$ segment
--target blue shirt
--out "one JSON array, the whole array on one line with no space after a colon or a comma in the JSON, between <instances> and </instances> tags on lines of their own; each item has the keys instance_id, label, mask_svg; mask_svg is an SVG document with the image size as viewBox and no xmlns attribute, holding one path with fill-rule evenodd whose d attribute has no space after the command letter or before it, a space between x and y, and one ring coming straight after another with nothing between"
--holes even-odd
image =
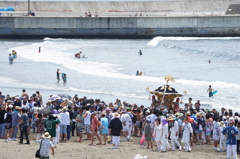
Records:
<instances>
[{"instance_id":1,"label":"blue shirt","mask_svg":"<svg viewBox=\"0 0 240 159\"><path fill-rule=\"evenodd\" d=\"M222 131L223 135L229 135L227 136L228 142L228 144L231 145L236 145L236 136L238 133L238 129L234 126L229 126L227 127Z\"/></svg>"}]
</instances>

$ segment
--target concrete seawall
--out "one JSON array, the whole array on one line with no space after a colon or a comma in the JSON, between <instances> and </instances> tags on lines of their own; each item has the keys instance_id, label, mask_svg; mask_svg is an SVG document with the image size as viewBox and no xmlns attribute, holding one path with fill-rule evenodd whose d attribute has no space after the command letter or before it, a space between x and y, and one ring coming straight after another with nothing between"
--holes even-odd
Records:
<instances>
[{"instance_id":1,"label":"concrete seawall","mask_svg":"<svg viewBox=\"0 0 240 159\"><path fill-rule=\"evenodd\" d=\"M207 11L207 12L214 11L226 11L226 10L230 4L240 4L240 0L174 0L170 1L31 1L30 6L31 10L40 11L49 11L56 12L69 11L73 12L86 11L131 11L135 12L138 11L144 12L153 11L168 11L166 10L177 12L188 11L192 12ZM28 3L27 1L0 1L0 7L14 7L18 11L27 11Z\"/></svg>"},{"instance_id":2,"label":"concrete seawall","mask_svg":"<svg viewBox=\"0 0 240 159\"><path fill-rule=\"evenodd\" d=\"M0 17L0 38L41 38L45 37L72 38L152 38L156 36L194 36L205 37L214 36L218 37L231 36L240 36L240 16L220 16L216 17L208 16L202 17L121 17L90 18L78 17Z\"/></svg>"}]
</instances>

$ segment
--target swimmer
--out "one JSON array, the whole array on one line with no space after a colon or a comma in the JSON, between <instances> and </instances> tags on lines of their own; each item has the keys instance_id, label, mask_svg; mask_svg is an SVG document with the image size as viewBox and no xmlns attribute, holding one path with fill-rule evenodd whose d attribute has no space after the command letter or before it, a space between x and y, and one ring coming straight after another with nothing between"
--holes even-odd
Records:
<instances>
[{"instance_id":1,"label":"swimmer","mask_svg":"<svg viewBox=\"0 0 240 159\"><path fill-rule=\"evenodd\" d=\"M14 50L12 50L13 59L14 58L18 57L17 56L17 52Z\"/></svg>"},{"instance_id":2,"label":"swimmer","mask_svg":"<svg viewBox=\"0 0 240 159\"><path fill-rule=\"evenodd\" d=\"M62 78L64 85L67 81L67 77L65 73L62 73Z\"/></svg>"},{"instance_id":3,"label":"swimmer","mask_svg":"<svg viewBox=\"0 0 240 159\"><path fill-rule=\"evenodd\" d=\"M41 47L39 47L39 53L41 53Z\"/></svg>"},{"instance_id":4,"label":"swimmer","mask_svg":"<svg viewBox=\"0 0 240 159\"><path fill-rule=\"evenodd\" d=\"M137 71L136 76L139 76L139 71Z\"/></svg>"},{"instance_id":5,"label":"swimmer","mask_svg":"<svg viewBox=\"0 0 240 159\"><path fill-rule=\"evenodd\" d=\"M210 65L211 61L211 60L208 61Z\"/></svg>"},{"instance_id":6,"label":"swimmer","mask_svg":"<svg viewBox=\"0 0 240 159\"><path fill-rule=\"evenodd\" d=\"M57 81L58 79L57 83L59 83L60 79L59 74L60 74L59 70L60 72L60 69L57 69Z\"/></svg>"},{"instance_id":7,"label":"swimmer","mask_svg":"<svg viewBox=\"0 0 240 159\"><path fill-rule=\"evenodd\" d=\"M214 91L211 87L211 85L209 85L209 87L207 91L207 94L209 91L209 97L212 97L213 96L212 92Z\"/></svg>"},{"instance_id":8,"label":"swimmer","mask_svg":"<svg viewBox=\"0 0 240 159\"><path fill-rule=\"evenodd\" d=\"M10 53L9 56L9 64L13 64L13 57Z\"/></svg>"},{"instance_id":9,"label":"swimmer","mask_svg":"<svg viewBox=\"0 0 240 159\"><path fill-rule=\"evenodd\" d=\"M75 58L80 58L81 56L81 50L79 53L75 53Z\"/></svg>"},{"instance_id":10,"label":"swimmer","mask_svg":"<svg viewBox=\"0 0 240 159\"><path fill-rule=\"evenodd\" d=\"M142 51L140 49L139 53L140 57L142 55Z\"/></svg>"},{"instance_id":11,"label":"swimmer","mask_svg":"<svg viewBox=\"0 0 240 159\"><path fill-rule=\"evenodd\" d=\"M142 73L142 70L139 74L139 76L140 76L144 75Z\"/></svg>"}]
</instances>

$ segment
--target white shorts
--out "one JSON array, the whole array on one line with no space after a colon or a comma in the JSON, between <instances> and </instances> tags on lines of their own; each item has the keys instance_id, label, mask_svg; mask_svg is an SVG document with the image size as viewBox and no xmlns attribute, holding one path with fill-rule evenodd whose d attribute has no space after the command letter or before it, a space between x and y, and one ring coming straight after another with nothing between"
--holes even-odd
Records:
<instances>
[{"instance_id":1,"label":"white shorts","mask_svg":"<svg viewBox=\"0 0 240 159\"><path fill-rule=\"evenodd\" d=\"M129 127L128 123L127 125L123 126L125 125L122 125L123 127L122 131L128 131Z\"/></svg>"},{"instance_id":2,"label":"white shorts","mask_svg":"<svg viewBox=\"0 0 240 159\"><path fill-rule=\"evenodd\" d=\"M216 135L213 135L213 140L215 141L219 141L220 140L220 136Z\"/></svg>"},{"instance_id":3,"label":"white shorts","mask_svg":"<svg viewBox=\"0 0 240 159\"><path fill-rule=\"evenodd\" d=\"M120 144L120 136L112 136L112 144L119 146Z\"/></svg>"}]
</instances>

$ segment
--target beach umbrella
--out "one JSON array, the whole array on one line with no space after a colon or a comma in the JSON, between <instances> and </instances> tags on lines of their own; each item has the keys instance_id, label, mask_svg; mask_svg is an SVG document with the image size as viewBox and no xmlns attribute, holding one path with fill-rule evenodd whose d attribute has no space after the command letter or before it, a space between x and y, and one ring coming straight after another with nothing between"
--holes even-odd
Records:
<instances>
[{"instance_id":1,"label":"beach umbrella","mask_svg":"<svg viewBox=\"0 0 240 159\"><path fill-rule=\"evenodd\" d=\"M49 100L54 101L60 99L61 99L61 97L56 95L54 95L47 100Z\"/></svg>"},{"instance_id":2,"label":"beach umbrella","mask_svg":"<svg viewBox=\"0 0 240 159\"><path fill-rule=\"evenodd\" d=\"M91 106L92 105L94 104L94 100L92 99L88 99L86 100L82 103L80 103L84 106L88 104L88 102Z\"/></svg>"},{"instance_id":3,"label":"beach umbrella","mask_svg":"<svg viewBox=\"0 0 240 159\"><path fill-rule=\"evenodd\" d=\"M45 108L43 109L42 109L37 113L42 114L49 114L51 111L49 109Z\"/></svg>"},{"instance_id":4,"label":"beach umbrella","mask_svg":"<svg viewBox=\"0 0 240 159\"><path fill-rule=\"evenodd\" d=\"M67 94L59 94L57 95L63 98L71 99L71 96Z\"/></svg>"}]
</instances>

